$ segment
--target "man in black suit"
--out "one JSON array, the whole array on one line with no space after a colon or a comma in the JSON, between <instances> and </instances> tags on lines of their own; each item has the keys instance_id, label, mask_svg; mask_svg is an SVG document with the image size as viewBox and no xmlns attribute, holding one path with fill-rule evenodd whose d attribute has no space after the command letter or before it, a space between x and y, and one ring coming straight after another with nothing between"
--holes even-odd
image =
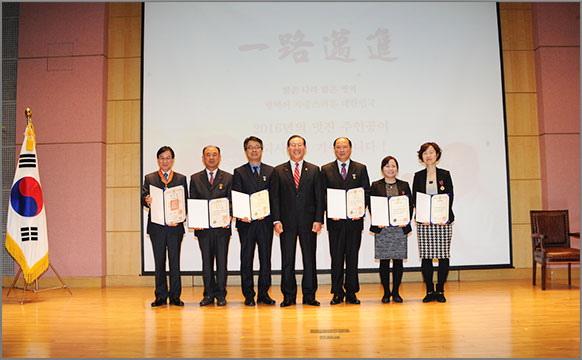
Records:
<instances>
[{"instance_id":1,"label":"man in black suit","mask_svg":"<svg viewBox=\"0 0 582 360\"><path fill-rule=\"evenodd\" d=\"M316 247L317 233L322 229L323 217L324 197L322 191L319 167L303 160L306 149L306 143L304 138L294 134L287 140L287 150L291 161L283 163L275 168L271 189L271 206L275 232L279 234L281 242L282 264L281 290L285 298L280 307L286 307L296 303L297 286L295 276L295 263L297 236L301 247L303 262L303 274L302 281L303 303L314 306L321 305L315 298L317 287L316 260Z\"/></svg>"},{"instance_id":2,"label":"man in black suit","mask_svg":"<svg viewBox=\"0 0 582 360\"><path fill-rule=\"evenodd\" d=\"M203 298L200 303L201 307L212 304L216 298L218 307L226 305L227 258L229 241L231 234L230 225L220 228L200 229L195 227L195 235L198 239L202 257L203 266L202 270L204 287ZM216 146L206 146L203 150L202 160L206 169L192 175L190 181L190 199L215 199L227 197L231 198L232 180L232 175L218 168L221 158L220 149ZM213 269L216 260L216 273Z\"/></svg>"},{"instance_id":3,"label":"man in black suit","mask_svg":"<svg viewBox=\"0 0 582 360\"><path fill-rule=\"evenodd\" d=\"M155 301L151 303L152 308L166 304L169 296L171 305L182 306L185 304L181 301L180 253L183 236L185 232L183 223L172 223L165 225L156 224L151 222L151 215L148 215L147 232L152 243L155 265ZM152 198L150 194L150 185L163 189L183 185L185 198L187 194L187 184L185 176L172 170L175 156L173 149L168 146L163 146L158 150L157 155L159 170L146 175L142 189L141 201L142 205L149 208L152 202ZM168 253L170 274L170 288L168 292L166 273L166 248Z\"/></svg>"},{"instance_id":4,"label":"man in black suit","mask_svg":"<svg viewBox=\"0 0 582 360\"><path fill-rule=\"evenodd\" d=\"M346 296L346 302L353 304L361 304L355 293L359 291L358 268L358 257L363 227L363 219L359 217L350 219L333 219L327 218L327 225L331 258L331 270L332 284L331 291L334 295L330 303L332 305L340 304ZM366 206L369 202L369 192L370 184L366 166L350 159L352 148L351 140L341 136L334 141L334 149L336 160L322 167L322 181L324 192L327 188L347 190L360 187L364 188L365 192ZM346 266L344 283L344 259Z\"/></svg>"},{"instance_id":5,"label":"man in black suit","mask_svg":"<svg viewBox=\"0 0 582 360\"><path fill-rule=\"evenodd\" d=\"M258 246L260 269L258 281L258 293L257 302L273 306L276 302L269 296L268 292L271 285L271 259L273 235L273 223L270 216L252 221L247 218L237 219L236 224L239 234L241 245L240 265L241 273L241 286L245 301L245 305L252 306L256 304L254 299L253 266L255 247ZM254 136L250 136L244 140L245 153L249 162L239 167L234 170L232 190L249 194L269 189L274 168L262 162L263 144L262 140Z\"/></svg>"}]
</instances>

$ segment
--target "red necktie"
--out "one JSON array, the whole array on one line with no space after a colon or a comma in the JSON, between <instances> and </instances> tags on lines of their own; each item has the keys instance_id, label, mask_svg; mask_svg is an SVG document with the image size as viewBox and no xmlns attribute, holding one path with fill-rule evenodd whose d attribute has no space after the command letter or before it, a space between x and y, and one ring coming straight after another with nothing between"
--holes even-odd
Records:
<instances>
[{"instance_id":1,"label":"red necktie","mask_svg":"<svg viewBox=\"0 0 582 360\"><path fill-rule=\"evenodd\" d=\"M294 172L294 179L296 187L297 190L298 188L299 183L300 179L299 164L300 163L296 163L296 166Z\"/></svg>"},{"instance_id":2,"label":"red necktie","mask_svg":"<svg viewBox=\"0 0 582 360\"><path fill-rule=\"evenodd\" d=\"M211 187L213 184L214 179L213 172L210 172L210 180L209 180Z\"/></svg>"}]
</instances>

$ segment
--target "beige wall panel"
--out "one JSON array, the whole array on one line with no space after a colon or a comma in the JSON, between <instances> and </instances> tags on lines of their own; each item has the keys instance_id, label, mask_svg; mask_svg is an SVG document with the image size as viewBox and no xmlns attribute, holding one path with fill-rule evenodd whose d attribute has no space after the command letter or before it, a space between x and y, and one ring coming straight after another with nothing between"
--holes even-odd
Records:
<instances>
[{"instance_id":1,"label":"beige wall panel","mask_svg":"<svg viewBox=\"0 0 582 360\"><path fill-rule=\"evenodd\" d=\"M460 281L494 280L517 279L531 278L531 268L521 268L519 269L493 269L471 270L465 270L461 271L460 277Z\"/></svg>"},{"instance_id":2,"label":"beige wall panel","mask_svg":"<svg viewBox=\"0 0 582 360\"><path fill-rule=\"evenodd\" d=\"M109 18L118 17L133 17L137 16L141 17L141 12L142 4L139 2L110 2L109 5Z\"/></svg>"},{"instance_id":3,"label":"beige wall panel","mask_svg":"<svg viewBox=\"0 0 582 360\"><path fill-rule=\"evenodd\" d=\"M533 179L541 179L540 168L539 136L520 136L516 137L508 136L508 144L510 179L514 180Z\"/></svg>"},{"instance_id":4,"label":"beige wall panel","mask_svg":"<svg viewBox=\"0 0 582 360\"><path fill-rule=\"evenodd\" d=\"M502 10L500 13L500 19L502 39L502 48L505 50L533 50L532 19L531 10Z\"/></svg>"},{"instance_id":5,"label":"beige wall panel","mask_svg":"<svg viewBox=\"0 0 582 360\"><path fill-rule=\"evenodd\" d=\"M140 144L110 144L106 146L107 156L107 167L106 186L109 187L140 187Z\"/></svg>"},{"instance_id":6,"label":"beige wall panel","mask_svg":"<svg viewBox=\"0 0 582 360\"><path fill-rule=\"evenodd\" d=\"M509 136L516 135L539 135L538 128L537 97L535 93L510 93L505 96L506 100L507 132Z\"/></svg>"},{"instance_id":7,"label":"beige wall panel","mask_svg":"<svg viewBox=\"0 0 582 360\"><path fill-rule=\"evenodd\" d=\"M535 72L534 51L507 51L503 50L503 58L505 81L505 91L509 93L514 92L527 92L529 93L536 92L536 81Z\"/></svg>"},{"instance_id":8,"label":"beige wall panel","mask_svg":"<svg viewBox=\"0 0 582 360\"><path fill-rule=\"evenodd\" d=\"M140 100L129 100L127 101L108 101L107 106L107 143L140 143Z\"/></svg>"},{"instance_id":9,"label":"beige wall panel","mask_svg":"<svg viewBox=\"0 0 582 360\"><path fill-rule=\"evenodd\" d=\"M513 259L513 263L514 267L519 268L531 268L532 264L531 235L531 229L529 224L513 224L512 227L512 241Z\"/></svg>"},{"instance_id":10,"label":"beige wall panel","mask_svg":"<svg viewBox=\"0 0 582 360\"><path fill-rule=\"evenodd\" d=\"M510 180L511 194L511 202L512 224L529 224L529 210L542 210L541 193L541 180Z\"/></svg>"},{"instance_id":11,"label":"beige wall panel","mask_svg":"<svg viewBox=\"0 0 582 360\"><path fill-rule=\"evenodd\" d=\"M134 187L130 188L106 188L107 200L107 231L141 231L140 214L141 216L140 187Z\"/></svg>"},{"instance_id":12,"label":"beige wall panel","mask_svg":"<svg viewBox=\"0 0 582 360\"><path fill-rule=\"evenodd\" d=\"M141 249L140 232L107 232L107 257L108 261L107 266L107 274L119 276L128 275L139 275L141 272Z\"/></svg>"},{"instance_id":13,"label":"beige wall panel","mask_svg":"<svg viewBox=\"0 0 582 360\"><path fill-rule=\"evenodd\" d=\"M527 2L500 2L500 10L506 10L510 9L519 10L531 9L531 3Z\"/></svg>"},{"instance_id":14,"label":"beige wall panel","mask_svg":"<svg viewBox=\"0 0 582 360\"><path fill-rule=\"evenodd\" d=\"M108 100L136 100L140 99L140 70L141 72L140 58L122 58L120 59L109 59L108 64Z\"/></svg>"},{"instance_id":15,"label":"beige wall panel","mask_svg":"<svg viewBox=\"0 0 582 360\"><path fill-rule=\"evenodd\" d=\"M115 17L110 19L109 24L109 31L108 54L109 58L132 57L141 57L141 17Z\"/></svg>"}]
</instances>

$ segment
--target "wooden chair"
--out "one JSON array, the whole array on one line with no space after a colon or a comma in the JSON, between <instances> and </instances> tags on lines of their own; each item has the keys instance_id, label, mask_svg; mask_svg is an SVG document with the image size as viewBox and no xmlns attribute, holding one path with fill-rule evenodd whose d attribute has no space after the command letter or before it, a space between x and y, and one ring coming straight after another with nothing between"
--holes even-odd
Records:
<instances>
[{"instance_id":1,"label":"wooden chair","mask_svg":"<svg viewBox=\"0 0 582 360\"><path fill-rule=\"evenodd\" d=\"M580 233L569 233L569 223L568 210L554 210L530 211L532 238L533 272L533 285L536 285L536 271L537 263L541 264L542 271L541 275L542 283L542 290L546 290L546 266L550 263L568 263L568 285L571 286L571 263L580 263L580 250L570 246L570 236L580 238Z\"/></svg>"}]
</instances>

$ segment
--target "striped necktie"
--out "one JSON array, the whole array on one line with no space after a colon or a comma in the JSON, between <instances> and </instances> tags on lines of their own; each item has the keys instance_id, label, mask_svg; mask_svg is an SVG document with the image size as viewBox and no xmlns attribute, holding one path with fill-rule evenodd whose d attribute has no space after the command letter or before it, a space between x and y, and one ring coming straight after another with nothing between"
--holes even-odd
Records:
<instances>
[{"instance_id":1,"label":"striped necktie","mask_svg":"<svg viewBox=\"0 0 582 360\"><path fill-rule=\"evenodd\" d=\"M299 163L296 163L296 166L294 172L294 177L296 188L297 190L299 184L300 178Z\"/></svg>"}]
</instances>

